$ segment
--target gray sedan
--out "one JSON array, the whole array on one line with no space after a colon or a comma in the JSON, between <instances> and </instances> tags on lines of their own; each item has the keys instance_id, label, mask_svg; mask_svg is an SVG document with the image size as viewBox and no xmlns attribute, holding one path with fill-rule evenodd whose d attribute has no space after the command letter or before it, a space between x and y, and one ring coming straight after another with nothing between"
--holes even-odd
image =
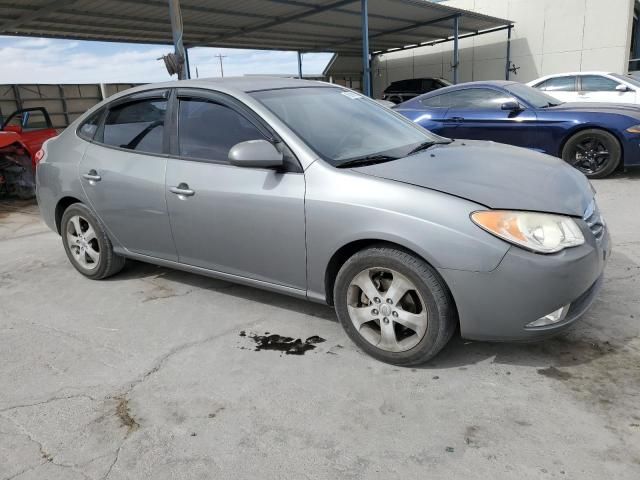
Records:
<instances>
[{"instance_id":1,"label":"gray sedan","mask_svg":"<svg viewBox=\"0 0 640 480\"><path fill-rule=\"evenodd\" d=\"M464 338L488 340L522 340L542 338L565 328L586 311L600 287L610 241L587 178L560 160L532 151L489 142L454 141L434 135L396 113L351 90L330 84L284 79L247 77L239 79L185 81L143 86L119 94L96 106L44 146L37 172L37 195L43 219L59 234L71 264L88 279L103 279L119 272L128 258L189 271L334 305L339 320L353 341L372 356L395 365L417 365L437 355L459 327Z\"/></svg>"}]
</instances>

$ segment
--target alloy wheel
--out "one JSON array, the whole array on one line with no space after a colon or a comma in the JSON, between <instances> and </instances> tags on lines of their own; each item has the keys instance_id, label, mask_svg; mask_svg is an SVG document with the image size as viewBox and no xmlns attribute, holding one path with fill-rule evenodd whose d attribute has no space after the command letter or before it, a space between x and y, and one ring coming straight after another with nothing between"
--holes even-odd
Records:
<instances>
[{"instance_id":1,"label":"alloy wheel","mask_svg":"<svg viewBox=\"0 0 640 480\"><path fill-rule=\"evenodd\" d=\"M83 217L79 215L75 215L68 220L66 231L67 243L74 259L84 270L93 270L99 265L100 255L100 246L95 231L89 222Z\"/></svg>"},{"instance_id":2,"label":"alloy wheel","mask_svg":"<svg viewBox=\"0 0 640 480\"><path fill-rule=\"evenodd\" d=\"M610 153L606 143L597 138L592 137L588 137L576 144L573 149L570 164L584 173L588 175L592 175L601 171L606 165L610 157Z\"/></svg>"},{"instance_id":3,"label":"alloy wheel","mask_svg":"<svg viewBox=\"0 0 640 480\"><path fill-rule=\"evenodd\" d=\"M415 347L423 338L427 330L428 314L426 306L416 286L405 276L394 270L386 268L367 268L354 277L349 286L347 296L347 307L350 319L358 332L365 340L380 349L391 352L402 352Z\"/></svg>"}]
</instances>

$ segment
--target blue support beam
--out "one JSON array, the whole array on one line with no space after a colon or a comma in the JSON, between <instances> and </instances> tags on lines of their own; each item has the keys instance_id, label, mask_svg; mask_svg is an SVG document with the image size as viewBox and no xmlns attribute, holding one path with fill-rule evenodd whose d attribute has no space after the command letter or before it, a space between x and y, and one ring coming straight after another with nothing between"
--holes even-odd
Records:
<instances>
[{"instance_id":1,"label":"blue support beam","mask_svg":"<svg viewBox=\"0 0 640 480\"><path fill-rule=\"evenodd\" d=\"M456 15L453 20L454 38L453 64L452 66L453 70L453 83L456 84L458 83L458 77L459 55L459 17L460 16Z\"/></svg>"},{"instance_id":2,"label":"blue support beam","mask_svg":"<svg viewBox=\"0 0 640 480\"><path fill-rule=\"evenodd\" d=\"M363 73L363 77L362 92L366 95L370 97L372 96L371 89L371 77L369 45L368 14L368 0L361 0L361 13L362 35L362 51Z\"/></svg>"},{"instance_id":3,"label":"blue support beam","mask_svg":"<svg viewBox=\"0 0 640 480\"><path fill-rule=\"evenodd\" d=\"M302 55L300 51L297 51L297 55L298 71L298 78L301 79L303 78L302 69Z\"/></svg>"}]
</instances>

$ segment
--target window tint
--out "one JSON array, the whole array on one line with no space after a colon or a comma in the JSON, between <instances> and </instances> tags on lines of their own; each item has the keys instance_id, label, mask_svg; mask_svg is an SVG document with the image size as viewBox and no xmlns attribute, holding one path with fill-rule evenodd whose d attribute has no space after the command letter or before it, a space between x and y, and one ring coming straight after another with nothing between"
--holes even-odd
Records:
<instances>
[{"instance_id":1,"label":"window tint","mask_svg":"<svg viewBox=\"0 0 640 480\"><path fill-rule=\"evenodd\" d=\"M594 75L586 75L581 77L582 91L615 91L617 86L620 84L616 81L605 77Z\"/></svg>"},{"instance_id":2,"label":"window tint","mask_svg":"<svg viewBox=\"0 0 640 480\"><path fill-rule=\"evenodd\" d=\"M93 139L98 128L98 124L105 110L101 109L100 110L91 115L80 127L78 130L78 135L82 138L89 140Z\"/></svg>"},{"instance_id":3,"label":"window tint","mask_svg":"<svg viewBox=\"0 0 640 480\"><path fill-rule=\"evenodd\" d=\"M238 143L250 140L263 139L264 135L247 119L232 109L221 104L201 99L181 99L179 105L179 121L178 126L179 148L179 154L185 157L208 160L221 161L227 161L229 150Z\"/></svg>"},{"instance_id":4,"label":"window tint","mask_svg":"<svg viewBox=\"0 0 640 480\"><path fill-rule=\"evenodd\" d=\"M163 99L145 99L116 106L110 109L105 122L102 142L108 145L148 153L162 153L165 116L167 105L167 101Z\"/></svg>"},{"instance_id":5,"label":"window tint","mask_svg":"<svg viewBox=\"0 0 640 480\"><path fill-rule=\"evenodd\" d=\"M559 77L548 79L535 87L541 90L551 92L558 91L576 91L576 76L567 76L565 77Z\"/></svg>"},{"instance_id":6,"label":"window tint","mask_svg":"<svg viewBox=\"0 0 640 480\"><path fill-rule=\"evenodd\" d=\"M503 103L514 100L512 96L495 90L483 88L472 88L447 93L421 100L425 106L436 107L465 108L496 109L500 109Z\"/></svg>"}]
</instances>

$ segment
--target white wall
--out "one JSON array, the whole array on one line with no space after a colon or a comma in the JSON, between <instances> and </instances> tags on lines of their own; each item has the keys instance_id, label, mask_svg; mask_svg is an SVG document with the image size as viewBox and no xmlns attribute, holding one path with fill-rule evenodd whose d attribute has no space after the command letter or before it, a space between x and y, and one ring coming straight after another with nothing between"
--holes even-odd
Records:
<instances>
[{"instance_id":1,"label":"white wall","mask_svg":"<svg viewBox=\"0 0 640 480\"><path fill-rule=\"evenodd\" d=\"M526 82L547 74L569 71L603 70L625 74L628 67L634 0L450 0L443 3L451 6L508 19L514 21L511 44L511 60L519 69L516 75L511 74L511 79ZM379 98L383 89L392 81L406 78L432 76L452 79L453 43L446 43L376 56L372 68L374 95ZM459 82L504 78L507 30L460 40Z\"/></svg>"}]
</instances>

